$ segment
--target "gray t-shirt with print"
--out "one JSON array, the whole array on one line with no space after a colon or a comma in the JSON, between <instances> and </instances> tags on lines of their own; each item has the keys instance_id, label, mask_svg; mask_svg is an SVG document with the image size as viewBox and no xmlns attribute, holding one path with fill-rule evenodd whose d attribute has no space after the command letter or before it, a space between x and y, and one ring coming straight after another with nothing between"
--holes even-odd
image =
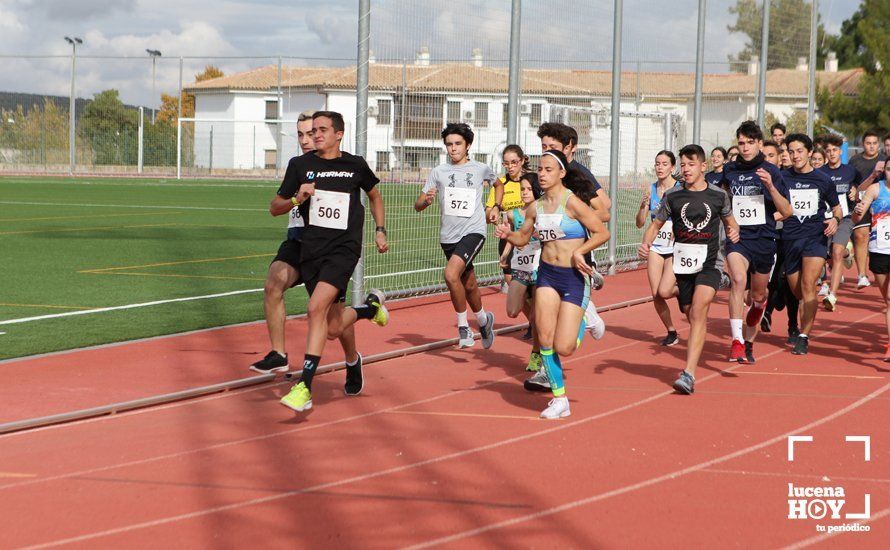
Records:
<instances>
[{"instance_id":1,"label":"gray t-shirt with print","mask_svg":"<svg viewBox=\"0 0 890 550\"><path fill-rule=\"evenodd\" d=\"M486 236L486 225L483 193L485 184L491 184L497 179L490 166L471 160L458 166L448 163L437 166L431 172L423 190L424 194L436 187L441 214L440 244L450 244L458 242L465 236L474 233Z\"/></svg>"}]
</instances>

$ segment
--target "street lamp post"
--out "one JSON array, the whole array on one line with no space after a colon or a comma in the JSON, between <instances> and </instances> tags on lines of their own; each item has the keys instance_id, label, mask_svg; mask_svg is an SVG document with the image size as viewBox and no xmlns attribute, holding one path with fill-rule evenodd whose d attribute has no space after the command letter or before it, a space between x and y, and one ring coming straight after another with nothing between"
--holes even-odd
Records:
<instances>
[{"instance_id":1,"label":"street lamp post","mask_svg":"<svg viewBox=\"0 0 890 550\"><path fill-rule=\"evenodd\" d=\"M75 168L75 91L76 59L76 47L84 42L80 37L71 37L65 36L64 38L72 47L71 80L71 85L69 103L69 174L73 176Z\"/></svg>"},{"instance_id":2,"label":"street lamp post","mask_svg":"<svg viewBox=\"0 0 890 550\"><path fill-rule=\"evenodd\" d=\"M152 101L155 101L155 86L156 64L157 58L162 55L159 50L145 49L151 58L152 62ZM156 123L155 122L156 109L152 106L152 124Z\"/></svg>"}]
</instances>

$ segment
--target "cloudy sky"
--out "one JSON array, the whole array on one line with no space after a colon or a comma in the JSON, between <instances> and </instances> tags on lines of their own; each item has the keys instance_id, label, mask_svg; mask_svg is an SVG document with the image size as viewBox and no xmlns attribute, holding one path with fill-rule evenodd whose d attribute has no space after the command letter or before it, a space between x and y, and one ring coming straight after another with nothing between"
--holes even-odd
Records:
<instances>
[{"instance_id":1,"label":"cloudy sky","mask_svg":"<svg viewBox=\"0 0 890 550\"><path fill-rule=\"evenodd\" d=\"M77 95L84 98L107 88L117 88L125 102L152 106L162 91L175 94L179 76L179 56L184 56L186 84L209 63L229 73L274 63L279 55L288 57L284 64L343 65L356 56L357 0L349 0L71 0L0 0L0 91L69 95L71 47L62 39L65 35L82 37L85 43L78 48ZM510 0L372 0L372 48L379 60L412 59L420 46L429 46L433 60L469 59L473 48L481 48L487 60L504 59L509 44ZM613 0L524 0L523 9L522 52L529 65L608 69L611 56ZM644 70L685 70L695 57L697 0L624 0L623 57L631 69L637 60L645 60ZM735 0L709 0L706 39L706 58L709 72L726 71L725 59L744 45L745 37L725 31L734 20L727 9ZM829 32L836 32L842 22L857 9L860 0L821 0L821 18ZM145 48L161 50L153 95L151 65ZM802 44L800 55L806 55L806 44Z\"/></svg>"}]
</instances>

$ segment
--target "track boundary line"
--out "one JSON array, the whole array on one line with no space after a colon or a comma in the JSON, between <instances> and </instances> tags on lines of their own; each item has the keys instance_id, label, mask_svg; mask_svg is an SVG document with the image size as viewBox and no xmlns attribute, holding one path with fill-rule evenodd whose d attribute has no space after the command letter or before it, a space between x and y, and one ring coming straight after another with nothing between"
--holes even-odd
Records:
<instances>
[{"instance_id":1,"label":"track boundary line","mask_svg":"<svg viewBox=\"0 0 890 550\"><path fill-rule=\"evenodd\" d=\"M42 320L74 316L140 308L171 303L185 302L238 295L251 293L262 292L262 288L257 289L249 289L198 296L186 297L122 305L53 314L6 320L0 321L0 326L25 323ZM59 353L71 352L75 350L67 350Z\"/></svg>"},{"instance_id":2,"label":"track boundary line","mask_svg":"<svg viewBox=\"0 0 890 550\"><path fill-rule=\"evenodd\" d=\"M146 208L151 208L181 210L201 210L224 211L253 212L267 212L269 209L261 208L238 208L185 206L150 205L118 204L73 203L65 203L65 207L92 207L99 208L103 207L116 208L133 208L137 209ZM46 206L46 202L14 201L0 201L0 204L15 205L38 206Z\"/></svg>"},{"instance_id":3,"label":"track boundary line","mask_svg":"<svg viewBox=\"0 0 890 550\"><path fill-rule=\"evenodd\" d=\"M8 422L0 425L0 436L6 433L22 431L54 424L69 423L92 417L119 413L135 409L159 405L174 401L189 399L245 386L274 382L275 374L255 376L187 389L171 393L146 397L134 400L41 417ZM365 364L369 364L457 344L457 338L446 339L370 355L364 358ZM635 299L608 305L597 309L603 312L631 307L640 303L642 299ZM528 323L523 323L494 330L497 335L527 329ZM346 368L343 361L322 366L316 371L320 374ZM301 373L301 369L285 373L285 379Z\"/></svg>"},{"instance_id":4,"label":"track boundary line","mask_svg":"<svg viewBox=\"0 0 890 550\"><path fill-rule=\"evenodd\" d=\"M146 213L109 214L97 214L82 216L57 216L29 218L0 218L0 222L40 221L54 221L59 220L82 219L121 217L147 216L158 215L173 215L182 214L182 212L150 212Z\"/></svg>"}]
</instances>

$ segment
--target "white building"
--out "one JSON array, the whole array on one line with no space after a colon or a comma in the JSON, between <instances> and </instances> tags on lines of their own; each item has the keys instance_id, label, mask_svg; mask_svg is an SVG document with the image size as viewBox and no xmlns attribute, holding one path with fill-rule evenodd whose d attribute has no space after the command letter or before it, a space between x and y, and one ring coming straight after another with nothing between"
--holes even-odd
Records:
<instances>
[{"instance_id":1,"label":"white building","mask_svg":"<svg viewBox=\"0 0 890 550\"><path fill-rule=\"evenodd\" d=\"M506 139L507 69L484 66L480 55L468 63L431 64L422 51L414 65L370 64L368 163L377 171L429 168L444 161L445 155L439 134L446 121L470 122L477 135L471 151L477 159L494 165ZM270 66L188 85L185 90L195 95L195 118L229 121L194 124L194 165L219 169L256 169L281 167L299 150L295 138L296 129L262 122L275 119L295 121L301 111L325 109L341 112L348 124L343 149L352 151L356 101L356 67L336 68L285 67L282 71L279 90L278 66ZM609 162L611 73L607 71L523 69L518 143L533 157L541 153L535 130L542 121L557 120L569 123L579 131L580 159L597 174L607 175ZM622 74L620 173L637 172L650 168L654 154L664 147L676 149L687 140L686 130L693 113L694 74L688 73L629 72ZM737 124L756 117L756 65L746 74L704 74L703 82L702 147L731 144ZM768 71L766 109L783 121L797 110L806 110L808 75L804 67ZM818 85L847 94L855 94L861 70L836 71L818 71Z\"/></svg>"}]
</instances>

